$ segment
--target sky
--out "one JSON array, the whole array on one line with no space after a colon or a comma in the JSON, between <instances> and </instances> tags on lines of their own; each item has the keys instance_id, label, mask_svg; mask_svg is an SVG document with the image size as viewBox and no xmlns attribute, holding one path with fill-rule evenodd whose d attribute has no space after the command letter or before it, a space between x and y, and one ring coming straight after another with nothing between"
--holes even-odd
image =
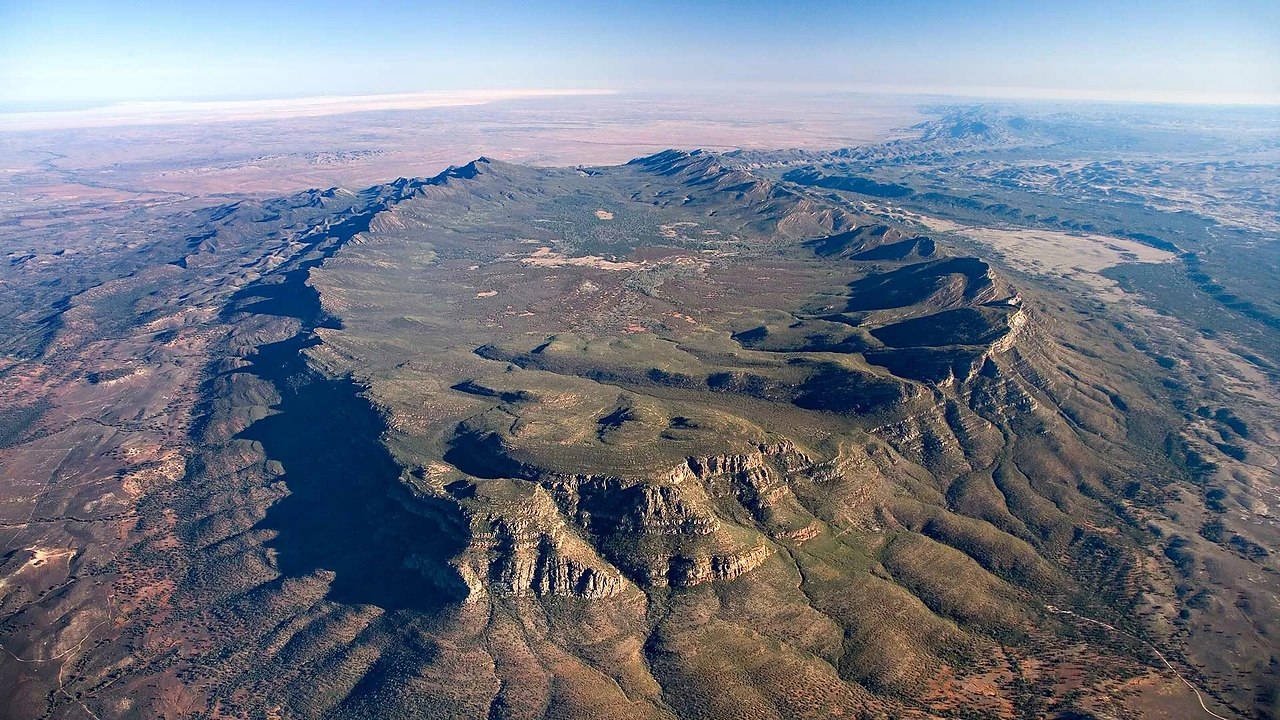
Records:
<instances>
[{"instance_id":1,"label":"sky","mask_svg":"<svg viewBox=\"0 0 1280 720\"><path fill-rule=\"evenodd\" d=\"M626 91L789 90L845 90L1189 102L1280 102L1280 0L1167 1L1147 0L914 0L638 2L541 2L406 0L363 7L347 2L120 0L113 2L0 0L0 110L85 107L123 101L272 98L489 89L592 88Z\"/></svg>"}]
</instances>

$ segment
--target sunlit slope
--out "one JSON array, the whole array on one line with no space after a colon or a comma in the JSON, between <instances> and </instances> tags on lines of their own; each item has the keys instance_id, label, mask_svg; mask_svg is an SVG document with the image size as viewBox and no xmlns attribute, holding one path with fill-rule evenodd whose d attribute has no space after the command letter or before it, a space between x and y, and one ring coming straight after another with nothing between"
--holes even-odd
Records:
<instances>
[{"instance_id":1,"label":"sunlit slope","mask_svg":"<svg viewBox=\"0 0 1280 720\"><path fill-rule=\"evenodd\" d=\"M795 717L841 713L942 713L945 708L1074 708L1080 681L1123 702L1119 681L1146 675L1147 656L1111 638L1079 642L1071 625L1044 609L1047 605L1114 620L1135 602L1144 530L1126 513L1135 496L1160 491L1159 430L1136 430L1112 398L1164 422L1113 354L1086 360L1036 288L1015 288L985 262L875 224L743 171L726 167L714 155L666 153L617 168L546 171L481 160L428 181L402 181L383 193L367 224L320 264L281 284L314 294L270 354L251 351L252 369L229 373L215 416L270 416L248 424L223 452L259 454L288 493L251 523L273 552L262 557L246 534L234 545L185 530L188 541L203 545L209 565L197 572L236 590L214 604L281 607L278 621L254 620L237 626L245 651L258 646L265 664L225 678L233 686L301 702L303 678L318 678L326 694L307 693L302 715ZM242 302L247 328L283 327L279 316ZM1047 667L1030 691L1018 670L1031 661ZM232 482L248 489L260 475L248 467ZM227 562L241 580L226 585ZM1069 667L1094 667L1082 680Z\"/></svg>"}]
</instances>

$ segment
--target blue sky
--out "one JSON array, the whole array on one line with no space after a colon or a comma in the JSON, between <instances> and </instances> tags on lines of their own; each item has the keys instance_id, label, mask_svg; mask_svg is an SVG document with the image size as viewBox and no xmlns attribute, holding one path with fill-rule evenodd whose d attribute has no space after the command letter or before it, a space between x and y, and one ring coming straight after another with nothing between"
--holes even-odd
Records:
<instances>
[{"instance_id":1,"label":"blue sky","mask_svg":"<svg viewBox=\"0 0 1280 720\"><path fill-rule=\"evenodd\" d=\"M471 89L548 88L605 88L623 90L700 90L708 88L960 90L978 88L999 93L1130 97L1213 98L1280 95L1280 1L1114 2L963 1L725 2L448 2L413 0L369 6L334 2L107 2L0 0L0 105L79 105L118 100L281 97Z\"/></svg>"}]
</instances>

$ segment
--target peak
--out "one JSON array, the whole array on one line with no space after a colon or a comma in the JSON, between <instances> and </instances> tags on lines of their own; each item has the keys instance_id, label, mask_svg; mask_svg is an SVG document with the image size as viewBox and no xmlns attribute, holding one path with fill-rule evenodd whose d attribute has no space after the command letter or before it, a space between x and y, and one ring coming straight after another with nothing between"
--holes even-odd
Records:
<instances>
[{"instance_id":1,"label":"peak","mask_svg":"<svg viewBox=\"0 0 1280 720\"><path fill-rule=\"evenodd\" d=\"M474 180L480 178L486 178L495 182L505 182L526 183L535 181L541 171L533 167L504 161L485 156L480 156L464 165L453 165L426 181L432 185L447 185L454 180Z\"/></svg>"},{"instance_id":2,"label":"peak","mask_svg":"<svg viewBox=\"0 0 1280 720\"><path fill-rule=\"evenodd\" d=\"M656 154L635 159L628 163L662 175L674 175L688 173L703 175L721 173L724 169L717 154L700 149L689 151L669 149Z\"/></svg>"},{"instance_id":3,"label":"peak","mask_svg":"<svg viewBox=\"0 0 1280 720\"><path fill-rule=\"evenodd\" d=\"M654 166L681 160L690 157L692 153L682 150L670 148L651 155L639 157L632 160L627 163L629 165Z\"/></svg>"},{"instance_id":4,"label":"peak","mask_svg":"<svg viewBox=\"0 0 1280 720\"><path fill-rule=\"evenodd\" d=\"M669 148L654 154L633 159L627 164L638 165L649 165L696 159L712 159L720 156L716 153L699 148L688 150Z\"/></svg>"},{"instance_id":5,"label":"peak","mask_svg":"<svg viewBox=\"0 0 1280 720\"><path fill-rule=\"evenodd\" d=\"M493 167L494 163L489 157L481 156L461 166L451 166L432 179L438 182L447 182L450 178L471 179L487 172Z\"/></svg>"},{"instance_id":6,"label":"peak","mask_svg":"<svg viewBox=\"0 0 1280 720\"><path fill-rule=\"evenodd\" d=\"M492 161L485 156L481 156L462 166L458 169L465 171L474 175L483 172L487 167L492 165Z\"/></svg>"},{"instance_id":7,"label":"peak","mask_svg":"<svg viewBox=\"0 0 1280 720\"><path fill-rule=\"evenodd\" d=\"M509 172L521 166L499 160L486 156L480 156L458 169L463 170L473 175L486 173L501 169Z\"/></svg>"}]
</instances>

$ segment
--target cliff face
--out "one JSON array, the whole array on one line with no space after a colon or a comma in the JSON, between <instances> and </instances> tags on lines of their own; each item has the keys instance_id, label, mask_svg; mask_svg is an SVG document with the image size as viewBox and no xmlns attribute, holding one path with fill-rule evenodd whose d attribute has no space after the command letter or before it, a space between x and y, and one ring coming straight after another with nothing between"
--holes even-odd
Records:
<instances>
[{"instance_id":1,"label":"cliff face","mask_svg":"<svg viewBox=\"0 0 1280 720\"><path fill-rule=\"evenodd\" d=\"M227 312L240 323L210 374L210 406L191 492L170 507L179 546L193 558L176 590L198 621L237 639L245 667L220 671L218 686L281 703L317 682L327 689L302 716L544 717L553 706L582 716L691 717L740 716L810 717L863 708L873 716L939 706L980 705L1018 692L1014 669L1046 648L1074 657L1084 651L1047 630L1040 603L1066 607L1129 584L1131 548L1124 534L1105 532L1134 465L1100 439L1125 435L1102 374L1085 368L1043 319L1034 291L1013 288L982 258L952 256L943 242L869 221L702 153L666 153L620 168L562 171L479 161L425 181L403 181L366 192L359 206L308 235L321 249L252 283ZM1133 660L1105 653L1087 659L1133 670ZM191 652L210 667L219 648Z\"/></svg>"},{"instance_id":2,"label":"cliff face","mask_svg":"<svg viewBox=\"0 0 1280 720\"><path fill-rule=\"evenodd\" d=\"M468 586L468 602L475 602L489 593L515 596L603 598L613 597L627 590L630 585L621 573L601 558L569 528L550 496L539 487L521 488L499 481L486 481L482 485L506 485L500 488L480 487L469 503L470 535L466 550L455 563ZM504 491L516 497L501 497Z\"/></svg>"},{"instance_id":3,"label":"cliff face","mask_svg":"<svg viewBox=\"0 0 1280 720\"><path fill-rule=\"evenodd\" d=\"M452 387L483 410L456 424L444 456L452 482L433 482L426 494L463 507L470 523L466 551L454 561L474 603L485 596L613 598L637 591L729 581L762 566L786 543L804 543L822 535L826 526L873 528L892 516L893 494L955 496L1008 463L1012 425L1046 423L1060 433L1056 409L1044 404L1054 371L1044 371L1047 345L1021 295L980 258L949 255L932 240L880 224L858 225L853 217L825 208L814 215L814 200L706 154L672 152L639 160L625 168L644 180L632 199L663 209L691 206L742 233L757 232L766 216L775 242L799 222L826 236L799 244L824 262L842 264L855 276L840 294L822 297L825 306L788 309L790 317L731 335L739 346L774 356L763 362L713 352L705 357L634 341L555 335L537 345L487 342L473 349L483 363L506 364L501 373L468 373ZM443 182L419 189L371 234L383 247L366 253L371 261L412 247L411 237L438 232L417 205L495 202L518 169L486 161L448 175ZM687 410L689 394L710 391L737 402L787 403L802 410L840 415L867 434L863 446L817 436L818 453L800 449L796 437L813 446L813 434L770 423L769 430L720 409L707 419ZM659 225L660 237L692 242L701 220ZM459 250L436 243L420 262L427 273ZM592 293L607 293L614 270L590 271ZM408 433L413 424L393 400L388 407L394 428ZM500 258L520 257L499 241L480 250ZM721 242L722 230L700 232L698 242ZM327 292L340 302L348 290L337 285ZM708 445L724 445L725 453L699 454ZM1025 537L1026 523L1001 521ZM610 400L612 382L626 395Z\"/></svg>"},{"instance_id":4,"label":"cliff face","mask_svg":"<svg viewBox=\"0 0 1280 720\"><path fill-rule=\"evenodd\" d=\"M766 518L781 495L790 494L784 480L788 474L813 472L815 464L791 442L754 446L744 453L694 457L650 477L626 478L612 476L540 474L521 480L475 480L464 489L453 487L451 497L460 497L471 521L467 549L455 564L467 583L471 603L489 594L544 597L569 596L593 599L612 597L637 588L688 587L716 580L730 580L757 567L775 551L766 534L757 533L721 516ZM724 503L737 503L733 510L724 511Z\"/></svg>"}]
</instances>

